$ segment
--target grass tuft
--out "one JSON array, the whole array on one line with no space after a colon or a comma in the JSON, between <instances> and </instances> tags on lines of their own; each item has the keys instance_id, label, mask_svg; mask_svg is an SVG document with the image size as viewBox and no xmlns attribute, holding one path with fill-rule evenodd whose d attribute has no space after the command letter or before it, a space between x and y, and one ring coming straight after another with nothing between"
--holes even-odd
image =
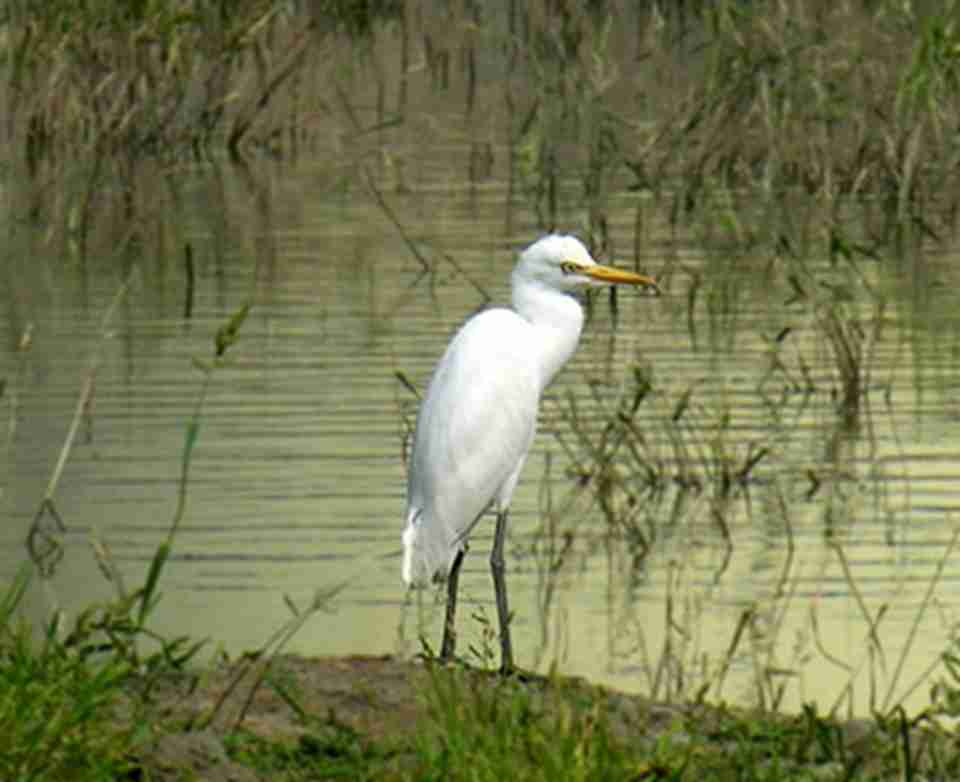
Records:
<instances>
[{"instance_id":1,"label":"grass tuft","mask_svg":"<svg viewBox=\"0 0 960 782\"><path fill-rule=\"evenodd\" d=\"M3 596L0 620L0 747L0 778L12 780L115 780L130 771L129 749L140 726L137 721L121 724L115 721L115 712L134 669L123 656L106 656L94 662L86 645L61 643L55 621L49 624L38 641L28 625L15 618L30 580L31 567L25 565Z\"/></svg>"}]
</instances>

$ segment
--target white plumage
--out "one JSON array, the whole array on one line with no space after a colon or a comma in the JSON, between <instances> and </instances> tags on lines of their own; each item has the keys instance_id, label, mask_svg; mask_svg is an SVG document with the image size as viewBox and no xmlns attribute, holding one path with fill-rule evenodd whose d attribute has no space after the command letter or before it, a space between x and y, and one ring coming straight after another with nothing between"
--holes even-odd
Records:
<instances>
[{"instance_id":1,"label":"white plumage","mask_svg":"<svg viewBox=\"0 0 960 782\"><path fill-rule=\"evenodd\" d=\"M409 470L402 578L407 584L418 585L449 577L447 615L441 657L453 655L457 576L468 536L487 508L494 506L499 514L491 563L497 595L503 669L513 668L506 594L502 576L502 543L510 500L535 434L539 400L544 389L575 351L583 325L583 309L573 294L579 288L617 283L639 285L656 292L656 282L651 278L598 265L577 238L550 234L524 250L512 274L512 309L494 308L472 317L453 338L435 370L419 412Z\"/></svg>"}]
</instances>

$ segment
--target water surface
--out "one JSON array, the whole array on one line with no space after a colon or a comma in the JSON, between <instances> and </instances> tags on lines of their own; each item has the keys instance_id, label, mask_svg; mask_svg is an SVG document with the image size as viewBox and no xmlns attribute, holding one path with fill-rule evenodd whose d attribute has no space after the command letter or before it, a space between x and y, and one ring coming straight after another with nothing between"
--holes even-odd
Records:
<instances>
[{"instance_id":1,"label":"water surface","mask_svg":"<svg viewBox=\"0 0 960 782\"><path fill-rule=\"evenodd\" d=\"M215 331L248 299L254 304L239 340L211 380L189 475L186 510L155 622L161 632L209 638L233 654L259 646L289 615L284 594L303 604L318 589L347 585L291 642L292 650L317 655L415 653L423 639L439 644L441 597L433 592L406 595L399 578L399 544L404 502L404 439L415 413L415 398L395 377L399 371L421 389L455 327L488 301L506 303L514 253L540 233L532 214L510 205L503 183L467 188L431 168L399 192L380 182L407 232L404 238L361 185L345 187L319 164L195 171L181 181L176 205L162 221L163 248L152 241L127 265L111 262L103 246L81 265L61 248L43 245L39 227L16 226L2 307L3 443L0 577L9 578L26 555L24 541L66 438L83 385L98 360L94 391L54 497L64 523L63 558L30 602L37 620L54 605L71 614L112 594L92 555L91 537L108 544L128 587L139 583L175 512L185 433L204 379L192 359L211 359ZM586 676L632 690L695 687L709 675L714 697L753 702L760 682L784 684L787 706L814 699L831 706L855 671L853 704L866 711L872 678L876 703L910 688L945 648L954 630L958 580L953 559L937 574L954 529L958 483L954 304L947 291L924 280L890 280L879 266L864 271L886 300L881 329L865 314L863 338L870 369L856 426L840 425L836 357L804 313L750 267L727 269L722 298L690 295L697 276L715 273L717 258L653 224L640 258L628 256L636 195L625 192L613 200L613 260L664 277L664 298L596 295L581 349L545 399L539 436L514 501L507 558L518 662ZM600 506L596 480L586 480L584 442L571 433L571 399L587 441L599 444L637 365L650 374L654 388L637 407L633 423L645 436L642 454L669 479L656 492L630 473L638 461L617 456L622 478ZM483 629L496 620L487 565L492 522L476 531L462 577L461 652L475 660L490 642ZM723 464L745 464L753 448L767 453L724 503L712 489ZM190 318L183 248L190 245L197 274ZM932 275L946 280L955 257L931 255ZM104 315L128 274L131 284L107 324ZM582 215L570 208L563 227L578 230ZM871 653L869 620L883 612ZM732 644L737 651L722 678L717 672ZM28 325L32 347L16 349ZM910 703L924 703L926 685Z\"/></svg>"}]
</instances>

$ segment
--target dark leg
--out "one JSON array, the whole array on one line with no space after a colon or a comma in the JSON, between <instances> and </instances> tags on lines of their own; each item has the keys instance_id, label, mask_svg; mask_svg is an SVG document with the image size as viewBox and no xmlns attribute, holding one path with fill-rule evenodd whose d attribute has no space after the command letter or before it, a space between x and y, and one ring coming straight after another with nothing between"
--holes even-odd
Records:
<instances>
[{"instance_id":1,"label":"dark leg","mask_svg":"<svg viewBox=\"0 0 960 782\"><path fill-rule=\"evenodd\" d=\"M503 548L507 523L507 510L498 513L493 547L490 559L491 571L494 584L500 629L501 657L501 673L510 673L513 669L512 647L509 626L510 618L504 572Z\"/></svg>"},{"instance_id":2,"label":"dark leg","mask_svg":"<svg viewBox=\"0 0 960 782\"><path fill-rule=\"evenodd\" d=\"M445 661L453 658L456 642L456 636L455 619L459 573L465 551L461 549L456 555L447 579L447 603L440 659Z\"/></svg>"}]
</instances>

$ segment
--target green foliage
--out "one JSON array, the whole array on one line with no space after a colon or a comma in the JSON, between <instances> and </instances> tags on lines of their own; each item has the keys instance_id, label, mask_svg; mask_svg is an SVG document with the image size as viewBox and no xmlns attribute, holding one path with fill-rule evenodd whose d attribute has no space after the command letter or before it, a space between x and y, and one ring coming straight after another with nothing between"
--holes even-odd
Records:
<instances>
[{"instance_id":1,"label":"green foliage","mask_svg":"<svg viewBox=\"0 0 960 782\"><path fill-rule=\"evenodd\" d=\"M934 713L953 719L960 717L960 638L955 635L948 647L942 654L942 658L945 674L936 682L931 691L931 707Z\"/></svg>"},{"instance_id":2,"label":"green foliage","mask_svg":"<svg viewBox=\"0 0 960 782\"><path fill-rule=\"evenodd\" d=\"M427 703L432 727L424 733L419 744L417 778L423 780L465 780L498 782L503 779L556 781L565 780L601 781L628 779L639 770L633 758L614 742L606 716L597 704L572 698L549 699L534 688L506 679L433 669Z\"/></svg>"},{"instance_id":3,"label":"green foliage","mask_svg":"<svg viewBox=\"0 0 960 782\"><path fill-rule=\"evenodd\" d=\"M690 782L707 779L717 782L813 782L821 779L858 781L892 779L951 778L957 763L949 738L932 730L920 738L904 718L847 725L821 717L811 705L795 718L762 712L736 712L722 708L677 707L669 724L640 709L627 718L617 695L556 680L530 681L492 678L475 672L434 668L426 694L429 722L415 740L416 753L408 779L492 781L505 780L668 780ZM923 756L911 747L924 746Z\"/></svg>"},{"instance_id":4,"label":"green foliage","mask_svg":"<svg viewBox=\"0 0 960 782\"><path fill-rule=\"evenodd\" d=\"M371 35L377 23L402 18L404 6L402 0L316 0L313 11L316 15L324 20L326 26L335 31L344 33L352 39L364 38Z\"/></svg>"},{"instance_id":5,"label":"green foliage","mask_svg":"<svg viewBox=\"0 0 960 782\"><path fill-rule=\"evenodd\" d=\"M132 672L129 662L121 657L107 656L97 662L91 661L87 645L65 643L58 639L57 622L51 622L39 640L35 640L29 626L17 620L16 615L30 578L29 568L23 568L3 597L0 618L0 747L0 778L7 780L114 780L129 769L128 752L135 726L128 724L121 729L113 719L114 709Z\"/></svg>"},{"instance_id":6,"label":"green foliage","mask_svg":"<svg viewBox=\"0 0 960 782\"><path fill-rule=\"evenodd\" d=\"M370 780L390 778L386 772L394 754L391 750L371 743L350 727L340 722L332 714L325 720L307 720L306 730L296 742L271 741L246 731L238 731L227 738L227 750L234 759L273 779L294 780Z\"/></svg>"},{"instance_id":7,"label":"green foliage","mask_svg":"<svg viewBox=\"0 0 960 782\"><path fill-rule=\"evenodd\" d=\"M214 365L206 370L195 413L186 431L178 506L167 538L156 549L142 586L127 595L108 549L95 539L94 546L102 569L117 589L115 600L82 609L69 631L64 629L61 614L54 615L38 640L28 624L20 619L21 609L35 566L26 563L0 599L0 748L0 780L115 780L132 770L131 752L141 731L154 686L171 673L182 673L205 643L182 637L167 639L150 629L151 618L160 598L159 587L184 511L191 453L196 442L212 369L224 363L224 353L235 344L251 304L245 304L224 324L213 341ZM118 717L121 700L125 714L122 723Z\"/></svg>"},{"instance_id":8,"label":"green foliage","mask_svg":"<svg viewBox=\"0 0 960 782\"><path fill-rule=\"evenodd\" d=\"M903 25L913 33L914 41L909 64L902 74L897 94L897 109L901 115L913 114L920 115L926 114L935 119L947 116L948 106L942 103L944 96L957 93L960 88L960 27L957 20L958 2L945 2L942 7L931 13L919 14L908 5L902 6L901 17Z\"/></svg>"}]
</instances>

